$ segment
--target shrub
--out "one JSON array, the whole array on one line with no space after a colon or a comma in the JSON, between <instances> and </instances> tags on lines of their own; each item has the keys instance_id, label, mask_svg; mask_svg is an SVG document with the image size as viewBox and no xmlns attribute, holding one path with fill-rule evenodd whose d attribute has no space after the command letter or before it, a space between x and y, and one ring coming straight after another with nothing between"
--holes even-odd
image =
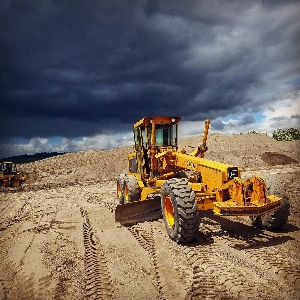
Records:
<instances>
[{"instance_id":1,"label":"shrub","mask_svg":"<svg viewBox=\"0 0 300 300\"><path fill-rule=\"evenodd\" d=\"M275 139L279 141L285 141L300 140L300 130L296 128L290 128L285 130L278 128L273 132L272 137Z\"/></svg>"}]
</instances>

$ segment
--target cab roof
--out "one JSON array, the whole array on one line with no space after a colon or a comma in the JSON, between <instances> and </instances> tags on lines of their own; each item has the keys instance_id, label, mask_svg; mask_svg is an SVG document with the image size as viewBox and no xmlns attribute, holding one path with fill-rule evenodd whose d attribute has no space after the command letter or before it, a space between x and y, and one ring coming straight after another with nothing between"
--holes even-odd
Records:
<instances>
[{"instance_id":1,"label":"cab roof","mask_svg":"<svg viewBox=\"0 0 300 300\"><path fill-rule=\"evenodd\" d=\"M155 124L177 124L180 120L182 118L178 117L161 116L157 116L155 117L145 117L143 118L139 121L134 124L134 129L138 128L142 126L146 126L150 124L154 121Z\"/></svg>"}]
</instances>

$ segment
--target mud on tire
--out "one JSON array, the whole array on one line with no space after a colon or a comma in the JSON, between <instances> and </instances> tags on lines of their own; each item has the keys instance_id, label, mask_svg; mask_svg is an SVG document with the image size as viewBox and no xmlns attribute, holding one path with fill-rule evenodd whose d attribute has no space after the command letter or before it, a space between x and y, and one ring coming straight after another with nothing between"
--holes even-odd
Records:
<instances>
[{"instance_id":1,"label":"mud on tire","mask_svg":"<svg viewBox=\"0 0 300 300\"><path fill-rule=\"evenodd\" d=\"M139 187L138 182L135 176L131 175L125 175L124 180L124 187L123 189L124 201L123 203L133 202L134 201L138 201L140 198L140 191Z\"/></svg>"},{"instance_id":2,"label":"mud on tire","mask_svg":"<svg viewBox=\"0 0 300 300\"><path fill-rule=\"evenodd\" d=\"M173 178L165 182L162 187L161 192L161 204L165 226L170 237L172 239L178 243L185 243L190 241L194 239L197 235L199 229L200 217L199 212L197 209L197 204L194 198L195 198L194 193L191 188L188 184L186 180L177 178Z\"/></svg>"},{"instance_id":3,"label":"mud on tire","mask_svg":"<svg viewBox=\"0 0 300 300\"><path fill-rule=\"evenodd\" d=\"M267 195L273 194L281 198L281 204L279 208L273 211L267 213L262 217L250 217L251 220L254 226L260 229L264 229L272 231L272 230L276 230L280 229L286 224L288 220L288 216L290 215L290 209L289 211L290 206L287 195L284 188L279 179L273 175L269 175L264 177L267 187Z\"/></svg>"}]
</instances>

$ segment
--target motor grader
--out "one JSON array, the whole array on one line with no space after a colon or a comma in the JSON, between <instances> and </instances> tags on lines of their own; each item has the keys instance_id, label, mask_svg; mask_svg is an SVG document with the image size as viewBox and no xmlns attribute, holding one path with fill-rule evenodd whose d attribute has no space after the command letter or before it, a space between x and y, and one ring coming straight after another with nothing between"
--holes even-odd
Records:
<instances>
[{"instance_id":1,"label":"motor grader","mask_svg":"<svg viewBox=\"0 0 300 300\"><path fill-rule=\"evenodd\" d=\"M145 117L133 125L135 151L128 156L128 174L120 174L117 179L117 195L119 202L115 214L116 221L124 225L133 224L137 222L154 219L163 216L164 223L170 238L179 243L189 242L194 239L199 231L200 217L200 212L204 210L212 210L215 214L223 216L249 216L254 226L261 229L276 230L286 225L289 213L289 204L285 196L281 197L274 194L266 194L270 190L266 185L265 180L258 175L244 181L241 178L241 171L239 167L232 165L205 159L204 154L208 148L206 144L210 122L210 120L206 120L202 142L195 150L188 152L184 149L178 149L178 124L181 117Z\"/></svg>"},{"instance_id":2,"label":"motor grader","mask_svg":"<svg viewBox=\"0 0 300 300\"><path fill-rule=\"evenodd\" d=\"M9 187L7 186L16 187L21 186L22 183L27 180L27 178L22 172L18 172L17 170L17 166L15 163L9 162L0 162L0 186L4 186Z\"/></svg>"}]
</instances>

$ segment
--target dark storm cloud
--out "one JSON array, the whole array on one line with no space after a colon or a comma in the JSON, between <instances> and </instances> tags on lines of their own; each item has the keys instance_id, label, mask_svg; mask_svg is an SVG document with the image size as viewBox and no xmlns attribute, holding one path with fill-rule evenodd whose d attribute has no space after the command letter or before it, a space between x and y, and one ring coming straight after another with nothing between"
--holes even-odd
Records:
<instances>
[{"instance_id":1,"label":"dark storm cloud","mask_svg":"<svg viewBox=\"0 0 300 300\"><path fill-rule=\"evenodd\" d=\"M231 113L252 112L259 108L250 91L264 87L269 81L275 86L271 73L282 66L285 71L275 72L278 80L289 78L291 67L299 58L299 3L291 1L184 1L119 1L47 0L43 1L3 0L0 4L0 39L2 50L0 61L0 85L1 99L0 108L10 126L1 129L2 142L10 137L59 136L71 137L84 135L89 136L99 133L130 130L134 122L146 115L180 115L186 120L214 119ZM215 126L222 125L216 121Z\"/></svg>"},{"instance_id":2,"label":"dark storm cloud","mask_svg":"<svg viewBox=\"0 0 300 300\"><path fill-rule=\"evenodd\" d=\"M291 118L300 119L300 115L299 114L295 114L291 116Z\"/></svg>"},{"instance_id":3,"label":"dark storm cloud","mask_svg":"<svg viewBox=\"0 0 300 300\"><path fill-rule=\"evenodd\" d=\"M213 129L220 130L224 129L225 125L222 121L218 120L214 120L216 121L211 122L211 125Z\"/></svg>"},{"instance_id":4,"label":"dark storm cloud","mask_svg":"<svg viewBox=\"0 0 300 300\"><path fill-rule=\"evenodd\" d=\"M279 117L274 117L269 120L271 121L280 121L288 119L286 116L277 116Z\"/></svg>"},{"instance_id":5,"label":"dark storm cloud","mask_svg":"<svg viewBox=\"0 0 300 300\"><path fill-rule=\"evenodd\" d=\"M298 117L297 119L297 114L295 115L290 117L284 116L280 116L271 118L270 121L270 127L275 129L276 128L286 129L291 128L300 128L300 122Z\"/></svg>"},{"instance_id":6,"label":"dark storm cloud","mask_svg":"<svg viewBox=\"0 0 300 300\"><path fill-rule=\"evenodd\" d=\"M246 117L245 115L239 123L239 125L246 125L255 123L255 118L251 115L246 115Z\"/></svg>"}]
</instances>

